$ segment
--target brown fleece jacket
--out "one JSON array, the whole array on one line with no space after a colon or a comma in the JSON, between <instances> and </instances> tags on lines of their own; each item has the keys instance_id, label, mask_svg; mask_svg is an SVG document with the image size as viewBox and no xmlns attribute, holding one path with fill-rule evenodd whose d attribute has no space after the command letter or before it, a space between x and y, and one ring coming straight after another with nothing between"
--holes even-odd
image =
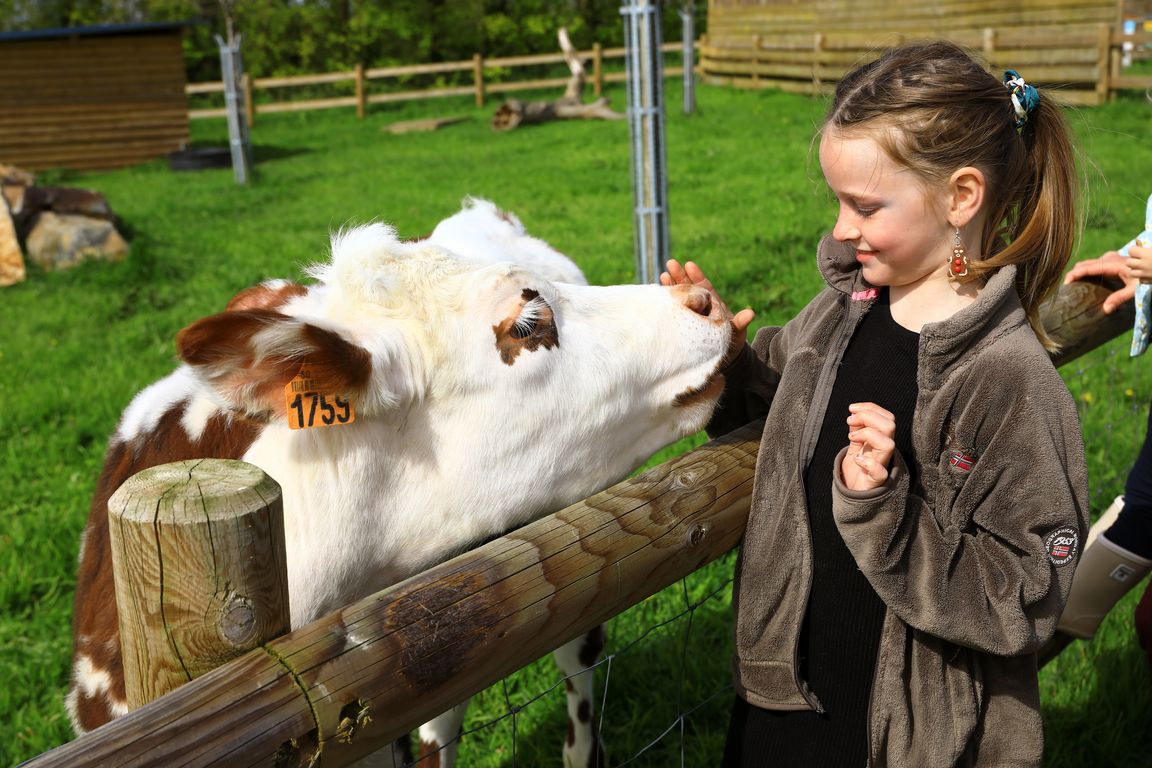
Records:
<instances>
[{"instance_id":1,"label":"brown fleece jacket","mask_svg":"<svg viewBox=\"0 0 1152 768\"><path fill-rule=\"evenodd\" d=\"M1040 766L1042 739L1035 652L1053 633L1064 604L1087 527L1087 475L1075 402L1028 324L1014 287L1015 267L1005 267L991 277L975 302L948 319L922 328L919 345L918 396L913 425L917 482L911 486L905 456L894 455L887 484L870 492L853 492L833 475L833 517L859 567L887 606L870 703L870 767ZM762 329L729 371L725 397L708 431L718 435L767 414L758 460L752 506L737 570L735 688L753 706L781 710L821 707L799 676L796 653L808 596L813 560L803 482L842 352L877 292L861 278L852 250L826 236L817 257L828 287L785 327Z\"/></svg>"}]
</instances>

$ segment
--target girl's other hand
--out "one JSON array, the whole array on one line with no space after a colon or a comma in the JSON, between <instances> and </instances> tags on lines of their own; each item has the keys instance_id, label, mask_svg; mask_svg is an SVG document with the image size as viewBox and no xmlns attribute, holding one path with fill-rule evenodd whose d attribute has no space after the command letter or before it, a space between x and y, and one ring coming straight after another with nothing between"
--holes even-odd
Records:
<instances>
[{"instance_id":1,"label":"girl's other hand","mask_svg":"<svg viewBox=\"0 0 1152 768\"><path fill-rule=\"evenodd\" d=\"M706 288L720 304L728 311L727 305L716 292L711 282L697 264L691 261L685 262L682 266L677 260L669 260L666 264L666 270L659 277L660 284L664 286L685 285L697 285ZM733 335L721 368L726 367L737 358L746 344L747 329L755 317L754 311L750 308L745 308L732 316Z\"/></svg>"},{"instance_id":2,"label":"girl's other hand","mask_svg":"<svg viewBox=\"0 0 1152 768\"><path fill-rule=\"evenodd\" d=\"M1152 283L1152 244L1146 245L1129 247L1128 266L1129 273L1143 283Z\"/></svg>"},{"instance_id":3,"label":"girl's other hand","mask_svg":"<svg viewBox=\"0 0 1152 768\"><path fill-rule=\"evenodd\" d=\"M844 483L851 490L866 491L881 487L889 476L888 468L895 449L895 419L892 413L872 402L850 404L847 422L849 429L849 446L840 468Z\"/></svg>"}]
</instances>

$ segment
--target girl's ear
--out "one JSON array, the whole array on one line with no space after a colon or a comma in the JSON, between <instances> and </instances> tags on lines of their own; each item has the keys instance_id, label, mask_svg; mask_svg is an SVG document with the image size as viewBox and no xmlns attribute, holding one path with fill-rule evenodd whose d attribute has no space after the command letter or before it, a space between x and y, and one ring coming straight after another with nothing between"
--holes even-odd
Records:
<instances>
[{"instance_id":1,"label":"girl's ear","mask_svg":"<svg viewBox=\"0 0 1152 768\"><path fill-rule=\"evenodd\" d=\"M950 203L948 218L951 225L958 228L967 225L980 211L984 202L985 190L985 178L983 172L976 167L966 166L954 172L949 181Z\"/></svg>"}]
</instances>

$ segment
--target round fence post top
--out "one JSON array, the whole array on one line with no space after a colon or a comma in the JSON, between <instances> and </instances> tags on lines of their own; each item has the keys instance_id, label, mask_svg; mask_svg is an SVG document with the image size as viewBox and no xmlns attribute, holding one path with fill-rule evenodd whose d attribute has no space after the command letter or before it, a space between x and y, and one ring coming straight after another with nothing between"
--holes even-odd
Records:
<instances>
[{"instance_id":1,"label":"round fence post top","mask_svg":"<svg viewBox=\"0 0 1152 768\"><path fill-rule=\"evenodd\" d=\"M111 497L108 504L109 510L128 520L149 520L155 517L159 504L172 511L183 510L187 519L193 522L236 516L239 499L250 498L253 506L263 506L280 498L280 485L256 465L237 460L209 458L177 461L145 469L126 480Z\"/></svg>"}]
</instances>

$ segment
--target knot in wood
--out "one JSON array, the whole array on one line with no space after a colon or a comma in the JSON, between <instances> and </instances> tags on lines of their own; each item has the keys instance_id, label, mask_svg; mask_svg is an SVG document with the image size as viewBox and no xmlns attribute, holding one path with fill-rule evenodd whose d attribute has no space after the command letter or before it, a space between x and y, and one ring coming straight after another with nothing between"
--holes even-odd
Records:
<instances>
[{"instance_id":1,"label":"knot in wood","mask_svg":"<svg viewBox=\"0 0 1152 768\"><path fill-rule=\"evenodd\" d=\"M234 647L247 648L254 646L259 642L257 632L255 611L249 601L242 596L234 595L229 597L222 609L217 625L220 638Z\"/></svg>"},{"instance_id":2,"label":"knot in wood","mask_svg":"<svg viewBox=\"0 0 1152 768\"><path fill-rule=\"evenodd\" d=\"M673 477L673 486L680 488L690 488L696 485L698 479L695 472L691 470L682 470L675 473Z\"/></svg>"},{"instance_id":3,"label":"knot in wood","mask_svg":"<svg viewBox=\"0 0 1152 768\"><path fill-rule=\"evenodd\" d=\"M699 546L707 536L708 530L707 526L704 524L697 524L693 526L688 535L688 542L690 546L695 547Z\"/></svg>"}]
</instances>

